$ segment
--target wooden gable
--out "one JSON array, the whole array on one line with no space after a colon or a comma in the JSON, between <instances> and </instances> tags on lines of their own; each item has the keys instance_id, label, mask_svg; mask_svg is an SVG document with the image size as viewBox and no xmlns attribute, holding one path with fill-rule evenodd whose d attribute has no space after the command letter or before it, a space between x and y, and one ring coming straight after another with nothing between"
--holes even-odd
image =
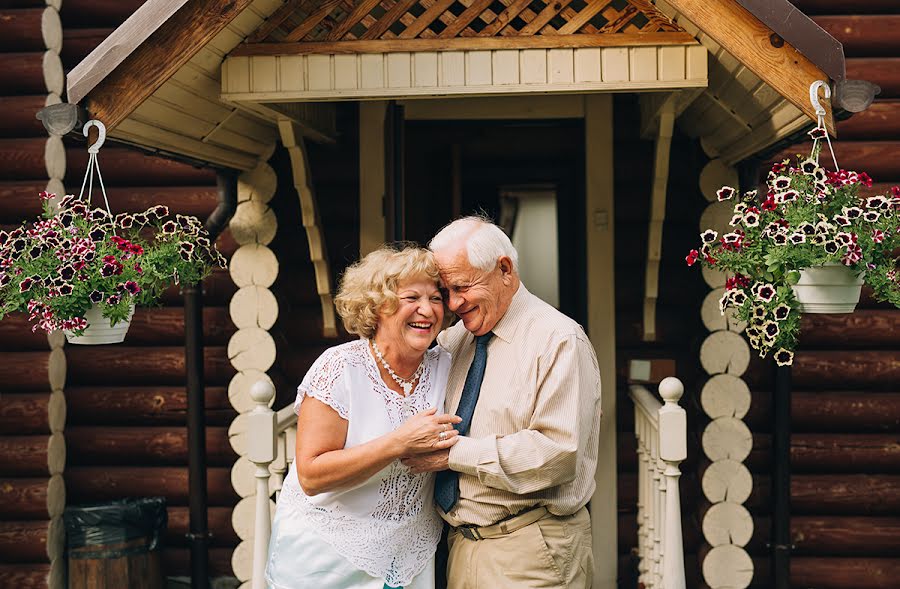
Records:
<instances>
[{"instance_id":1,"label":"wooden gable","mask_svg":"<svg viewBox=\"0 0 900 589\"><path fill-rule=\"evenodd\" d=\"M481 49L659 45L694 43L694 39L647 0L456 0L326 0L322 2L289 0L231 55L265 55L309 53L352 53Z\"/></svg>"}]
</instances>

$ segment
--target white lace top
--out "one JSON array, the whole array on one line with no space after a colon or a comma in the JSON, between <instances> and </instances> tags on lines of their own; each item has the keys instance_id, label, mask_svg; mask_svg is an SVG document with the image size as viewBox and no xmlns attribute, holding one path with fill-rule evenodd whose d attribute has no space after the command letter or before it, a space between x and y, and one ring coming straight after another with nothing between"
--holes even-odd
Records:
<instances>
[{"instance_id":1,"label":"white lace top","mask_svg":"<svg viewBox=\"0 0 900 589\"><path fill-rule=\"evenodd\" d=\"M293 464L285 480L278 503L278 510L291 509L295 517L303 518L329 544L358 568L395 586L405 586L424 568L434 554L441 532L442 524L433 506L434 477L430 474L413 475L400 461L395 461L367 481L356 487L307 497L302 490ZM424 371L415 389L405 398L384 385L367 340L358 340L331 348L321 355L309 370L299 387L294 407L296 412L307 395L328 405L349 422L345 448L356 446L393 431L414 414L436 406L442 411L450 362L450 354L438 346L426 352Z\"/></svg>"}]
</instances>

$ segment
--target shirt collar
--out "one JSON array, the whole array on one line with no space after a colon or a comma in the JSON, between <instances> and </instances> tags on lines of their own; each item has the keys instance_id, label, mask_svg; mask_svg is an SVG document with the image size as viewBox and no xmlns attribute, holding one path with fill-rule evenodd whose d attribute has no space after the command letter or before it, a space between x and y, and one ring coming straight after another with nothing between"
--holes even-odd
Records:
<instances>
[{"instance_id":1,"label":"shirt collar","mask_svg":"<svg viewBox=\"0 0 900 589\"><path fill-rule=\"evenodd\" d=\"M516 319L526 308L530 294L521 281L516 293L515 293L507 310L497 323L492 330L494 334L506 343L512 342L516 328Z\"/></svg>"}]
</instances>

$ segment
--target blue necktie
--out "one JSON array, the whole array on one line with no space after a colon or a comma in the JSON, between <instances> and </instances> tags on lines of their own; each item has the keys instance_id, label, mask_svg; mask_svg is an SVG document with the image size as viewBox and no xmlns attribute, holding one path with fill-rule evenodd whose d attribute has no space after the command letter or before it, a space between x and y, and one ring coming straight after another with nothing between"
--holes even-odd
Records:
<instances>
[{"instance_id":1,"label":"blue necktie","mask_svg":"<svg viewBox=\"0 0 900 589\"><path fill-rule=\"evenodd\" d=\"M476 346L473 360L468 371L456 413L463 421L453 426L459 431L460 435L465 435L469 429L478 398L485 371L487 356L487 347L493 333L489 332L484 335L475 337ZM437 472L435 483L435 499L437 503L445 512L449 512L458 500L459 494L459 473L450 469Z\"/></svg>"}]
</instances>

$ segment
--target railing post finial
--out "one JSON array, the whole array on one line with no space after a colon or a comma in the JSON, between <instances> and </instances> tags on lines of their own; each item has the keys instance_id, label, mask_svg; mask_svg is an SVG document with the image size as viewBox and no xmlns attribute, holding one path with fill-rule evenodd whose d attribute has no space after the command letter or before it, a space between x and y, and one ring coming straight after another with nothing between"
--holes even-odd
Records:
<instances>
[{"instance_id":1,"label":"railing post finial","mask_svg":"<svg viewBox=\"0 0 900 589\"><path fill-rule=\"evenodd\" d=\"M674 377L666 377L659 383L659 392L663 399L668 403L678 403L684 392L684 387L681 381Z\"/></svg>"}]
</instances>

